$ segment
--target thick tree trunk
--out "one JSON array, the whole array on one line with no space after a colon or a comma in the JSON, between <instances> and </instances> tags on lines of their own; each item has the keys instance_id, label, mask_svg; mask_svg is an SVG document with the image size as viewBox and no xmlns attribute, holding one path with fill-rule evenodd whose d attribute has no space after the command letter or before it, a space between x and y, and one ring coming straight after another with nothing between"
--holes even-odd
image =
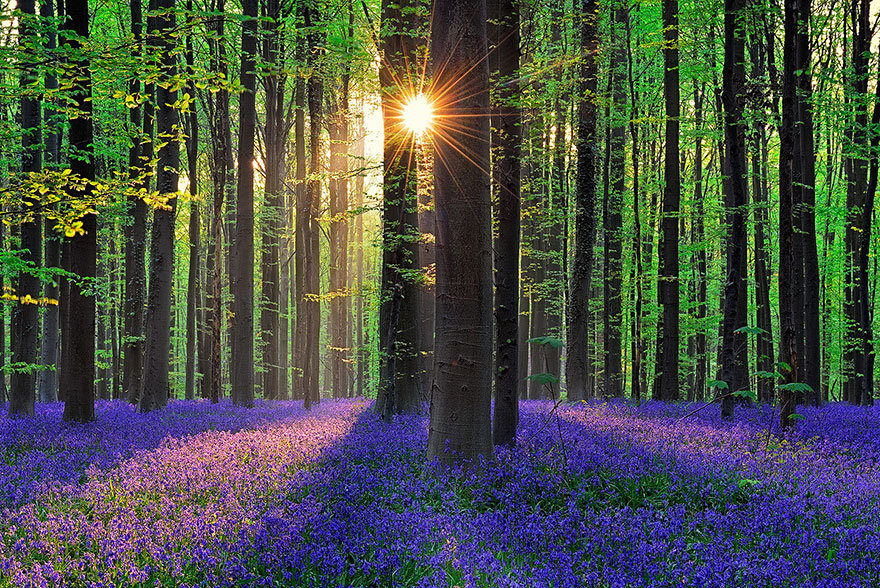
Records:
<instances>
[{"instance_id":1,"label":"thick tree trunk","mask_svg":"<svg viewBox=\"0 0 880 588\"><path fill-rule=\"evenodd\" d=\"M178 200L174 195L178 188L179 144L175 139L178 133L179 116L177 109L171 106L177 99L177 91L167 84L159 84L156 91L157 111L157 136L164 140L157 154L157 191L161 197L171 196L165 208L155 209L152 228L150 248L149 288L146 321L146 342L141 392L138 405L139 412L146 412L164 407L167 403L170 385L169 377L170 327L174 261L174 219ZM159 34L155 42L157 51L162 57L161 70L167 80L177 74L173 38L169 35ZM175 28L174 0L157 0L157 8L162 14L156 17L157 31L169 31Z\"/></svg>"},{"instance_id":2,"label":"thick tree trunk","mask_svg":"<svg viewBox=\"0 0 880 588\"><path fill-rule=\"evenodd\" d=\"M15 278L13 288L18 300L12 307L11 326L12 364L35 364L37 357L39 330L39 313L37 304L24 301L39 298L41 287L39 279L33 274L22 272ZM43 150L41 104L35 96L26 96L21 99L22 151L21 170L24 174L41 171ZM8 414L12 416L33 415L36 396L35 371L19 368L11 373ZM42 234L40 217L35 215L20 225L20 245L22 261L37 267L42 267ZM37 44L39 24L37 19L34 0L18 0L17 6L22 14L19 26L19 42L29 54L33 46ZM35 73L25 69L21 79L22 88L37 82ZM36 205L39 200L29 196L28 201Z\"/></svg>"},{"instance_id":3,"label":"thick tree trunk","mask_svg":"<svg viewBox=\"0 0 880 588\"><path fill-rule=\"evenodd\" d=\"M589 339L591 320L589 308L596 224L596 171L598 155L597 140L597 81L598 29L597 0L583 0L581 7L583 18L581 26L581 49L584 55L580 73L580 100L578 113L577 178L575 193L575 248L568 302L566 381L568 401L585 400L591 396L591 391L586 387L590 370Z\"/></svg>"},{"instance_id":4,"label":"thick tree trunk","mask_svg":"<svg viewBox=\"0 0 880 588\"><path fill-rule=\"evenodd\" d=\"M492 310L492 257L490 188L488 175L490 130L487 116L489 110L488 67L485 61L474 64L474 56L487 55L485 1L436 0L430 49L435 61L446 65L436 73L435 85L447 92L448 101L438 108L438 118L455 122L435 137L436 160L434 175L437 222L437 278L435 376L431 397L428 456L446 464L475 462L492 456L491 412L492 355L491 350Z\"/></svg>"},{"instance_id":5,"label":"thick tree trunk","mask_svg":"<svg viewBox=\"0 0 880 588\"><path fill-rule=\"evenodd\" d=\"M95 338L95 296L77 280L67 280L66 288L68 313L62 313L62 340L61 357L65 405L63 415L64 421L85 422L94 420ZM69 122L69 147L79 156L71 158L72 174L84 179L93 180L95 176L92 146L93 139L91 90L91 77L88 60L81 59L71 64L78 77L74 97L79 115ZM81 218L83 233L68 239L63 251L62 267L82 278L93 278L96 274L97 244L97 229L96 214L87 214ZM86 0L68 0L66 7L67 20L66 27L80 39L89 39L89 12ZM73 39L68 42L74 52L81 50L81 41ZM76 192L70 195L76 198L88 197L86 193Z\"/></svg>"},{"instance_id":6,"label":"thick tree trunk","mask_svg":"<svg viewBox=\"0 0 880 588\"><path fill-rule=\"evenodd\" d=\"M745 220L748 202L745 134L743 121L745 73L744 64L744 24L745 0L725 0L725 53L722 94L728 178L725 184L725 204L728 228L726 243L727 264L724 294L724 316L722 326L722 353L721 380L728 384L722 403L722 415L732 418L735 398L732 393L749 389L747 333L742 328L748 326L747 313L746 253L747 237Z\"/></svg>"},{"instance_id":7,"label":"thick tree trunk","mask_svg":"<svg viewBox=\"0 0 880 588\"><path fill-rule=\"evenodd\" d=\"M769 228L769 213L768 209L769 193L766 148L768 138L765 123L763 119L765 112L759 112L752 123L751 136L752 191L754 200L755 288L755 325L761 330L755 334L755 346L756 366L758 373L756 388L756 394L759 401L768 403L772 402L774 393L774 380L766 375L775 372L770 295L770 259L766 234ZM752 78L762 80L765 76L765 63L760 44L763 39L759 36L750 48L752 64Z\"/></svg>"},{"instance_id":8,"label":"thick tree trunk","mask_svg":"<svg viewBox=\"0 0 880 588\"><path fill-rule=\"evenodd\" d=\"M256 0L245 0L242 4L244 20L242 26L241 51L242 60L240 79L243 91L240 96L238 148L238 165L235 224L230 263L230 280L232 297L231 394L234 405L249 407L254 404L254 291L253 274L254 252L254 155L256 112L255 104L256 84L255 61L256 57L258 4Z\"/></svg>"},{"instance_id":9,"label":"thick tree trunk","mask_svg":"<svg viewBox=\"0 0 880 588\"><path fill-rule=\"evenodd\" d=\"M664 85L665 121L664 186L661 208L661 240L658 253L658 297L662 312L662 324L658 326L662 334L662 361L660 379L660 398L665 401L677 401L679 397L678 366L679 358L679 303L680 299L678 247L679 237L679 215L681 184L680 172L679 121L680 114L679 65L678 41L679 35L678 0L664 0L662 5L664 38Z\"/></svg>"}]
</instances>

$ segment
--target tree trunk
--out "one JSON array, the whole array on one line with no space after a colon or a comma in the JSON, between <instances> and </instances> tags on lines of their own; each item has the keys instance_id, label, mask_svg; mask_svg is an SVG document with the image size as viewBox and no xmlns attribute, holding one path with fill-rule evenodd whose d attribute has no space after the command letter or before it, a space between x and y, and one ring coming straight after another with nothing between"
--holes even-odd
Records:
<instances>
[{"instance_id":1,"label":"tree trunk","mask_svg":"<svg viewBox=\"0 0 880 588\"><path fill-rule=\"evenodd\" d=\"M254 252L254 152L256 113L255 102L256 86L257 0L244 0L242 4L244 20L242 25L241 54L242 58L240 80L243 90L240 96L238 150L238 166L235 227L230 260L230 279L232 299L231 383L231 392L233 403L239 406L251 407L254 403L254 293L253 274Z\"/></svg>"},{"instance_id":2,"label":"tree trunk","mask_svg":"<svg viewBox=\"0 0 880 588\"><path fill-rule=\"evenodd\" d=\"M678 366L679 358L679 263L678 258L680 194L681 190L679 132L680 123L679 56L678 49L679 27L678 0L664 0L662 5L664 38L664 86L665 120L664 186L661 207L661 240L658 252L658 300L662 309L662 324L658 326L662 334L662 352L658 351L662 358L660 369L660 398L665 401L677 401L679 397Z\"/></svg>"},{"instance_id":3,"label":"tree trunk","mask_svg":"<svg viewBox=\"0 0 880 588\"><path fill-rule=\"evenodd\" d=\"M57 372L59 345L59 310L57 304L50 304L45 307L43 315L40 364L53 367L39 371L38 377L38 397L41 402L55 402L58 398L58 383ZM53 121L58 112L48 103L45 107L45 117L49 126L45 138L45 167L57 169L60 162L61 131ZM60 235L54 229L52 220L45 220L44 227L45 267L60 267ZM41 1L41 17L45 22L55 17L55 9L53 0ZM59 296L59 288L57 283L51 282L44 285L44 297L58 301ZM51 29L44 32L46 49L51 53L57 46L55 33ZM58 90L58 79L52 72L45 75L45 86L47 91Z\"/></svg>"},{"instance_id":4,"label":"tree trunk","mask_svg":"<svg viewBox=\"0 0 880 588\"><path fill-rule=\"evenodd\" d=\"M306 409L310 409L312 405L320 401L319 374L319 349L321 312L320 303L320 274L319 270L320 248L318 219L320 215L321 199L321 184L318 176L321 172L321 132L323 125L323 82L319 72L313 71L307 86L307 96L310 118L310 127L309 131L310 143L309 172L313 179L309 180L306 187L305 198L307 219L304 246L303 315L302 319L306 321L303 371L305 380L304 401ZM320 35L312 29L308 36L310 49L306 60L312 70L316 67L316 51L320 41ZM313 7L305 7L305 22L307 28L316 27L318 15Z\"/></svg>"},{"instance_id":5,"label":"tree trunk","mask_svg":"<svg viewBox=\"0 0 880 588\"><path fill-rule=\"evenodd\" d=\"M278 24L282 16L280 0L271 0L264 4L264 15L267 20L265 36L263 43L263 60L270 73L262 78L265 91L264 163L265 175L263 216L262 221L262 279L260 329L260 337L262 344L263 383L262 390L264 398L277 399L282 394L280 365L281 355L280 282L281 260L280 243L283 211L283 178L287 136L284 114L284 99L285 77L278 72L278 57L282 47Z\"/></svg>"},{"instance_id":6,"label":"tree trunk","mask_svg":"<svg viewBox=\"0 0 880 588\"><path fill-rule=\"evenodd\" d=\"M197 108L193 104L187 116L187 133L186 147L188 162L188 171L190 202L189 235L189 263L187 287L186 331L185 399L195 400L196 375L197 311L199 295L200 223L198 196L198 121ZM190 70L190 75L194 75L193 70L194 60L191 37L187 37L187 65ZM190 79L188 86L190 96L194 100L196 96L196 88L194 80ZM188 10L192 11L192 4L190 0Z\"/></svg>"},{"instance_id":7,"label":"tree trunk","mask_svg":"<svg viewBox=\"0 0 880 588\"><path fill-rule=\"evenodd\" d=\"M383 156L384 163L382 228L383 244L382 280L380 298L379 335L381 358L377 409L386 421L394 414L418 412L421 407L418 351L420 347L418 303L420 292L413 277L418 270L418 236L416 152L416 135L402 125L402 110L410 98L408 82L414 74L409 69L415 58L415 41L411 34L417 29L412 8L387 1L382 4L382 40L383 66L380 70L380 78L384 135Z\"/></svg>"},{"instance_id":8,"label":"tree trunk","mask_svg":"<svg viewBox=\"0 0 880 588\"><path fill-rule=\"evenodd\" d=\"M62 340L61 357L65 404L62 418L66 421L87 422L94 420L95 338L95 296L78 280L67 280L66 289L69 313L62 313ZM90 64L87 59L80 59L71 64L78 78L74 98L79 115L69 122L69 147L79 156L71 159L72 175L88 180L95 178L92 146L93 140ZM96 274L97 244L97 229L96 214L87 214L80 218L83 232L68 239L63 251L62 267L81 278L94 278ZM67 21L65 27L77 36L68 43L73 52L82 50L80 39L89 39L89 12L86 0L68 0L66 7ZM88 193L78 191L70 195L75 198L88 198Z\"/></svg>"},{"instance_id":9,"label":"tree trunk","mask_svg":"<svg viewBox=\"0 0 880 588\"><path fill-rule=\"evenodd\" d=\"M597 220L595 216L596 204L597 128L597 61L599 45L598 38L597 0L583 0L581 7L583 18L581 26L581 49L584 55L580 73L580 100L578 113L577 178L575 194L575 251L570 282L568 314L566 378L568 401L584 400L592 396L587 387L590 359L588 347L591 320L589 308L595 236Z\"/></svg>"},{"instance_id":10,"label":"tree trunk","mask_svg":"<svg viewBox=\"0 0 880 588\"><path fill-rule=\"evenodd\" d=\"M38 277L22 271L15 279L13 288L18 300L12 307L11 332L12 363L20 366L11 373L8 414L12 416L33 415L36 396L35 371L28 365L36 363L39 333L39 313L37 304L24 301L40 298L41 285ZM26 96L21 99L22 151L21 170L23 174L41 171L44 145L42 139L41 103L35 96ZM37 268L42 267L42 235L40 218L35 214L20 226L20 238L21 260ZM19 41L26 53L31 53L39 42L38 35L39 23L36 13L34 0L18 0L17 7L22 13L19 25ZM21 79L21 86L26 87L37 82L35 73L25 69ZM40 202L29 195L26 200L36 206Z\"/></svg>"},{"instance_id":11,"label":"tree trunk","mask_svg":"<svg viewBox=\"0 0 880 588\"><path fill-rule=\"evenodd\" d=\"M149 288L146 321L146 343L141 393L138 404L138 411L145 412L164 407L167 403L170 385L169 377L170 327L174 261L174 219L178 200L174 195L178 188L179 145L177 140L179 117L177 109L171 106L177 99L177 91L166 84L159 84L156 91L157 111L157 135L164 143L157 151L157 191L161 197L170 197L165 207L154 211L150 248ZM162 57L161 69L164 77L168 79L177 74L176 59L173 51L174 41L170 35L159 34L155 42L156 50ZM157 0L157 9L162 12L156 19L156 31L170 31L175 28L174 0Z\"/></svg>"},{"instance_id":12,"label":"tree trunk","mask_svg":"<svg viewBox=\"0 0 880 588\"><path fill-rule=\"evenodd\" d=\"M430 50L436 63L446 64L436 73L435 86L448 92L448 101L438 108L438 119L455 122L435 136L436 164L434 173L437 226L437 278L435 375L431 398L428 456L445 464L472 463L492 456L491 410L492 356L491 352L492 306L492 274L491 211L488 173L490 126L487 116L473 116L489 114L488 67L485 61L475 64L472 57L487 54L485 1L455 0L436 0Z\"/></svg>"},{"instance_id":13,"label":"tree trunk","mask_svg":"<svg viewBox=\"0 0 880 588\"><path fill-rule=\"evenodd\" d=\"M129 201L132 219L125 229L125 298L123 310L123 394L130 403L137 404L140 393L144 354L144 311L146 291L146 226L148 211L146 202L136 194L131 194ZM149 191L153 150L153 120L154 106L153 100L155 88L153 84L144 84L143 92L146 99L142 107L131 108L129 114L132 133L140 127L141 135L129 151L129 176L134 184L133 188L143 188ZM134 51L144 52L142 29L141 0L130 0L131 26L135 42ZM138 80L131 80L128 91L134 95L141 91ZM154 16L147 19L148 30L155 30ZM151 9L155 8L154 0L150 0Z\"/></svg>"},{"instance_id":14,"label":"tree trunk","mask_svg":"<svg viewBox=\"0 0 880 588\"><path fill-rule=\"evenodd\" d=\"M495 191L495 217L497 236L494 247L495 305L495 396L493 430L493 440L496 445L513 445L519 420L518 401L519 356L518 349L519 304L520 196L521 119L518 74L520 53L519 20L518 5L511 0L493 0L489 6L491 54L489 63L496 93L496 103L492 105L493 186Z\"/></svg>"},{"instance_id":15,"label":"tree trunk","mask_svg":"<svg viewBox=\"0 0 880 588\"><path fill-rule=\"evenodd\" d=\"M346 398L347 383L350 379L348 367L349 351L347 341L348 324L347 320L346 303L348 299L348 283L347 279L348 257L348 155L349 133L348 74L344 74L341 94L329 117L328 125L330 137L330 171L329 192L331 224L329 229L330 247L329 285L330 289L330 326L331 334L328 351L331 374L331 385L334 398Z\"/></svg>"},{"instance_id":16,"label":"tree trunk","mask_svg":"<svg viewBox=\"0 0 880 588\"><path fill-rule=\"evenodd\" d=\"M613 48L611 58L613 71L609 74L611 99L613 106L611 110L608 169L608 177L603 220L605 239L604 244L605 270L604 293L605 327L605 386L604 395L610 397L623 397L622 344L622 232L623 228L622 213L622 200L625 190L626 114L626 99L624 83L627 55L622 33L627 9L617 8L614 12L614 37L612 43Z\"/></svg>"},{"instance_id":17,"label":"tree trunk","mask_svg":"<svg viewBox=\"0 0 880 588\"><path fill-rule=\"evenodd\" d=\"M723 106L728 179L725 183L725 204L728 228L726 244L727 262L724 296L724 316L722 326L722 353L721 380L728 384L722 403L722 414L727 418L733 417L734 399L733 393L748 389L748 339L743 327L748 327L747 312L746 254L747 238L745 221L748 203L745 137L743 118L745 73L744 64L744 15L746 8L745 0L725 0L725 56L723 72L722 102Z\"/></svg>"}]
</instances>

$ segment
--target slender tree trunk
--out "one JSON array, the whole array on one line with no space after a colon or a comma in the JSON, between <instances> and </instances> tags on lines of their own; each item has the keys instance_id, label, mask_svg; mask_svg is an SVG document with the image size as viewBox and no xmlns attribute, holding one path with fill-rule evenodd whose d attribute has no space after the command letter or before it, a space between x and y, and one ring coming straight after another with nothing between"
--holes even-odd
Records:
<instances>
[{"instance_id":1,"label":"slender tree trunk","mask_svg":"<svg viewBox=\"0 0 880 588\"><path fill-rule=\"evenodd\" d=\"M177 101L177 91L167 84L158 84L156 93L157 109L157 136L163 139L157 154L157 191L161 197L170 197L165 208L155 210L152 228L150 248L150 270L146 326L146 342L141 392L138 404L138 411L145 412L164 407L167 403L170 385L169 377L170 327L174 261L174 219L178 200L174 195L178 187L179 146L177 139L179 118L178 111L172 105ZM173 51L174 41L170 35L159 34L155 42L157 52L162 56L161 68L166 80L177 74L176 59ZM156 18L156 29L160 31L172 31L175 27L174 0L157 0L157 9L162 12Z\"/></svg>"},{"instance_id":2,"label":"slender tree trunk","mask_svg":"<svg viewBox=\"0 0 880 588\"><path fill-rule=\"evenodd\" d=\"M605 270L604 293L605 328L605 386L604 395L611 397L623 397L622 340L622 232L623 228L622 213L622 200L625 190L626 114L626 99L624 83L627 55L622 33L625 20L626 9L617 7L614 11L614 37L612 43L610 82L610 92L613 105L609 121L608 156L605 206L603 218L605 238Z\"/></svg>"},{"instance_id":3,"label":"slender tree trunk","mask_svg":"<svg viewBox=\"0 0 880 588\"><path fill-rule=\"evenodd\" d=\"M310 118L309 136L310 140L309 172L313 179L307 183L305 196L308 219L306 226L307 230L303 240L305 245L303 293L303 318L306 322L303 372L306 384L304 399L306 408L310 409L313 404L320 401L319 375L319 349L321 309L320 304L320 275L319 270L320 248L318 219L320 215L321 203L321 184L318 176L322 170L320 161L321 145L321 132L323 125L323 81L319 72L314 71L308 81L307 94ZM307 61L313 69L317 66L315 52L320 42L320 35L315 31L318 15L313 7L305 7L305 26L310 29L308 40L311 49L308 54Z\"/></svg>"},{"instance_id":4,"label":"slender tree trunk","mask_svg":"<svg viewBox=\"0 0 880 588\"><path fill-rule=\"evenodd\" d=\"M65 403L63 417L64 421L85 422L94 420L95 338L95 295L79 280L67 280L66 289L61 295L67 294L69 313L62 313L62 340L61 357ZM95 178L92 145L93 141L90 63L87 59L79 58L72 65L77 77L76 90L73 97L80 115L70 121L69 132L70 149L78 156L71 158L70 168L73 175L91 181ZM83 232L68 239L63 251L62 267L80 278L94 278L96 274L97 244L97 229L96 214L87 214L80 218ZM89 39L89 12L86 0L68 0L66 7L67 20L66 28L76 36L67 42L74 54L83 48L79 39ZM77 191L70 195L75 198L89 197L87 193Z\"/></svg>"},{"instance_id":5,"label":"slender tree trunk","mask_svg":"<svg viewBox=\"0 0 880 588\"><path fill-rule=\"evenodd\" d=\"M348 156L349 134L348 73L343 76L342 92L329 117L328 126L330 137L330 172L329 193L331 222L330 227L330 265L329 269L330 287L330 326L331 334L328 352L332 383L332 391L334 398L346 397L347 384L349 380L348 363L349 353L347 339L348 327L346 305L349 296L347 276L348 258Z\"/></svg>"},{"instance_id":6,"label":"slender tree trunk","mask_svg":"<svg viewBox=\"0 0 880 588\"><path fill-rule=\"evenodd\" d=\"M40 298L41 288L39 279L30 273L22 272L15 279L13 288L18 300L12 307L11 326L12 338L11 343L13 364L35 364L38 346L39 330L39 318L38 305L28 301ZM42 170L42 152L43 154L41 103L35 96L26 95L21 100L22 148L21 172L25 174ZM11 374L8 414L12 416L33 415L36 396L35 371L18 367ZM35 214L20 225L20 247L22 260L38 268L42 266L42 235L40 218ZM18 0L17 7L22 13L19 25L19 41L26 53L31 53L38 42L39 25L34 0ZM25 68L21 80L22 88L37 82L35 73ZM38 199L28 195L27 202L38 205Z\"/></svg>"},{"instance_id":7,"label":"slender tree trunk","mask_svg":"<svg viewBox=\"0 0 880 588\"><path fill-rule=\"evenodd\" d=\"M53 367L39 371L38 377L38 397L41 402L55 402L58 397L58 383L57 372L59 345L59 310L57 304L50 304L45 307L43 315L40 364ZM48 127L45 138L45 166L51 168L57 168L60 161L60 148L61 136L59 128L54 120L58 113L49 103L45 107L45 119ZM60 235L54 230L52 221L46 220L44 224L44 266L49 267L60 267ZM55 6L52 0L41 1L40 15L45 22L55 17ZM59 288L57 283L50 282L44 285L44 296L48 299L59 300ZM50 52L54 50L57 44L55 34L51 29L44 32L46 50ZM52 73L46 73L45 82L46 91L58 90L58 78Z\"/></svg>"},{"instance_id":8,"label":"slender tree trunk","mask_svg":"<svg viewBox=\"0 0 880 588\"><path fill-rule=\"evenodd\" d=\"M283 209L282 178L287 140L287 135L284 117L284 97L285 77L278 72L278 56L281 49L281 35L278 28L282 15L280 0L271 0L263 5L267 28L263 42L263 61L271 70L264 78L266 123L264 128L265 162L265 200L263 208L262 229L262 281L260 327L260 338L262 343L263 384L262 389L264 398L277 399L283 393L280 384L281 345L280 292L281 251L280 244Z\"/></svg>"},{"instance_id":9,"label":"slender tree trunk","mask_svg":"<svg viewBox=\"0 0 880 588\"><path fill-rule=\"evenodd\" d=\"M428 457L447 464L474 461L492 456L491 419L492 242L490 193L488 179L490 126L487 116L489 109L489 71L485 60L474 65L474 56L487 55L485 1L457 0L436 0L430 50L436 62L446 64L436 73L436 87L447 89L449 101L438 109L438 118L456 122L435 138L437 164L434 171L437 224L437 278L435 375L431 398Z\"/></svg>"},{"instance_id":10,"label":"slender tree trunk","mask_svg":"<svg viewBox=\"0 0 880 588\"><path fill-rule=\"evenodd\" d=\"M367 360L365 347L364 326L364 226L363 220L364 192L364 171L359 171L355 179L355 202L358 212L355 223L356 259L355 263L356 273L357 297L355 303L356 327L357 370L355 392L356 397L363 397L366 383ZM365 130L362 120L357 131L354 150L358 167L364 168L365 144Z\"/></svg>"},{"instance_id":11,"label":"slender tree trunk","mask_svg":"<svg viewBox=\"0 0 880 588\"><path fill-rule=\"evenodd\" d=\"M521 118L518 73L520 53L519 18L518 6L511 0L492 0L489 6L489 34L493 50L490 54L490 67L497 98L492 111L493 182L497 236L494 247L495 303L495 396L493 430L493 440L496 445L510 445L514 443L519 418L518 403L519 354L518 349L519 306L520 194L520 170Z\"/></svg>"},{"instance_id":12,"label":"slender tree trunk","mask_svg":"<svg viewBox=\"0 0 880 588\"><path fill-rule=\"evenodd\" d=\"M306 198L305 108L306 98L305 80L298 78L296 82L295 94L296 108L294 125L296 178L295 195L295 251L294 255L295 267L294 283L295 287L295 304L294 373L293 400L302 399L307 405L312 401L307 397L306 358L307 343L306 338L307 329L305 287L306 265L306 251L309 227L309 207ZM298 48L298 53L303 53L305 48Z\"/></svg>"},{"instance_id":13,"label":"slender tree trunk","mask_svg":"<svg viewBox=\"0 0 880 588\"><path fill-rule=\"evenodd\" d=\"M199 295L200 224L198 193L198 120L197 109L193 105L188 114L186 147L188 163L188 171L190 202L189 235L189 262L187 288L186 331L185 399L195 400L196 375L197 311ZM187 65L190 71L190 75L194 75L193 70L194 60L191 37L187 37ZM188 85L190 96L195 100L196 90L195 81L191 78ZM192 0L188 4L188 10L192 10Z\"/></svg>"},{"instance_id":14,"label":"slender tree trunk","mask_svg":"<svg viewBox=\"0 0 880 588\"><path fill-rule=\"evenodd\" d=\"M583 0L581 7L583 18L581 25L581 49L584 55L580 73L580 100L578 113L577 176L575 195L575 252L570 283L567 329L567 350L566 377L568 401L586 400L591 394L587 387L590 357L588 348L590 321L589 306L596 225L596 171L598 155L597 142L597 93L598 21L596 0Z\"/></svg>"}]
</instances>

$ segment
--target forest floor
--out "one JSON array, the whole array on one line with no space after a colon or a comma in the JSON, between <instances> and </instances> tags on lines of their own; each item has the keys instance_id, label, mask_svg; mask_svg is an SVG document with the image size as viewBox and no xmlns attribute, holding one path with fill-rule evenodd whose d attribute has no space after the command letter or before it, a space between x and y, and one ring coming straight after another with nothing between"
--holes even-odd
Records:
<instances>
[{"instance_id":1,"label":"forest floor","mask_svg":"<svg viewBox=\"0 0 880 588\"><path fill-rule=\"evenodd\" d=\"M805 410L796 432L783 439L772 428L772 408L740 409L734 423L721 422L716 406L681 419L694 407L662 404L586 403L555 407L546 402L524 402L518 448L501 450L480 474L443 471L425 463L427 417L405 417L388 426L378 420L363 401L324 401L310 414L294 403L261 403L251 411L203 402L173 402L167 410L139 416L125 402L99 402L97 423L84 426L63 425L60 405L39 406L35 419L0 421L0 586L695 586L784 586L847 587L880 585L880 410L837 405Z\"/></svg>"}]
</instances>

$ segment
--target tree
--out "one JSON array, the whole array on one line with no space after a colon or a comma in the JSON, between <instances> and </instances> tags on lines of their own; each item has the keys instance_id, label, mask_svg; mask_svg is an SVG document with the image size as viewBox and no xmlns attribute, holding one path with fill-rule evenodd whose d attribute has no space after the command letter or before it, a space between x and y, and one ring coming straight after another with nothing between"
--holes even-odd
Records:
<instances>
[{"instance_id":1,"label":"tree","mask_svg":"<svg viewBox=\"0 0 880 588\"><path fill-rule=\"evenodd\" d=\"M724 296L724 316L722 326L721 379L727 384L729 393L722 399L722 414L729 418L733 415L734 397L730 394L748 389L747 333L743 328L748 326L747 319L746 249L747 238L745 221L748 202L745 133L743 120L745 71L744 66L744 17L746 5L744 0L725 0L724 25L725 29L722 100L724 111L726 177L724 187L728 230L725 244L727 263Z\"/></svg>"},{"instance_id":2,"label":"tree","mask_svg":"<svg viewBox=\"0 0 880 588\"><path fill-rule=\"evenodd\" d=\"M9 396L9 415L33 415L36 389L35 374L28 364L34 364L38 347L39 327L38 305L26 302L27 298L39 298L40 290L39 278L32 272L21 271L15 281L14 288L19 300L12 308L11 324L12 338L12 358L14 369L11 377ZM27 92L21 99L22 141L22 160L21 169L23 173L36 173L41 170L43 153L41 104L38 98ZM40 267L42 262L42 235L40 218L35 216L26 220L20 225L20 237L23 261L35 268ZM34 0L18 0L18 8L22 12L19 41L26 51L34 51L39 40L36 30L38 24ZM34 84L35 74L26 68L23 73L21 83L24 88ZM29 198L32 205L38 205L37 198Z\"/></svg>"},{"instance_id":3,"label":"tree","mask_svg":"<svg viewBox=\"0 0 880 588\"><path fill-rule=\"evenodd\" d=\"M492 455L490 413L492 371L491 342L492 314L491 272L492 260L490 195L487 178L489 163L489 70L485 59L474 64L474 56L487 55L486 1L438 0L434 3L431 50L436 65L434 91L438 120L449 122L434 135L435 147L434 190L437 219L436 251L437 255L435 373L431 399L428 456L446 464L472 462Z\"/></svg>"},{"instance_id":4,"label":"tree","mask_svg":"<svg viewBox=\"0 0 880 588\"><path fill-rule=\"evenodd\" d=\"M61 366L63 376L60 380L64 388L64 406L63 417L64 421L85 422L94 420L95 336L95 295L83 280L96 277L97 241L97 220L95 214L87 213L80 218L81 230L67 239L62 254L62 267L78 277L67 281L62 296L67 295L69 313L62 313ZM68 134L71 154L70 173L85 180L95 180L93 144L92 104L92 85L89 59L83 56L81 39L89 39L89 13L87 0L68 0L66 7L66 50L74 58L65 83L73 83L73 100L76 105L76 113L70 120ZM88 200L91 188L90 183L71 192L70 198Z\"/></svg>"},{"instance_id":5,"label":"tree","mask_svg":"<svg viewBox=\"0 0 880 588\"><path fill-rule=\"evenodd\" d=\"M626 57L626 49L621 32L625 22L626 8L618 7L613 10L613 36L609 85L612 107L610 112L612 118L608 118L607 159L607 174L604 180L605 187L603 203L604 267L605 274L603 295L604 307L604 395L612 397L623 397L622 334L623 323L622 304L622 232L623 228L622 203L625 189L626 109L626 99L624 87Z\"/></svg>"},{"instance_id":6,"label":"tree","mask_svg":"<svg viewBox=\"0 0 880 588\"><path fill-rule=\"evenodd\" d=\"M196 356L197 312L199 292L200 232L201 231L198 196L198 136L199 124L197 110L194 104L187 116L187 137L186 144L190 201L189 236L189 264L187 284L185 398L192 401L195 397L196 377ZM195 99L196 93L192 39L188 36L186 56L189 76L188 91L191 98ZM192 0L188 4L188 11L192 10Z\"/></svg>"},{"instance_id":7,"label":"tree","mask_svg":"<svg viewBox=\"0 0 880 588\"><path fill-rule=\"evenodd\" d=\"M519 304L520 192L521 120L518 72L520 55L519 16L518 5L512 0L493 0L489 6L491 44L490 65L495 94L492 114L493 180L497 236L494 247L495 285L495 398L493 428L493 440L496 445L511 445L514 441L518 420L519 353L518 348Z\"/></svg>"},{"instance_id":8,"label":"tree","mask_svg":"<svg viewBox=\"0 0 880 588\"><path fill-rule=\"evenodd\" d=\"M174 220L176 211L180 158L178 136L179 113L175 105L178 95L174 78L177 74L174 37L167 33L177 26L173 0L156 0L156 30L163 31L150 39L157 53L161 58L161 77L156 90L156 134L159 141L157 156L156 187L160 198L168 198L167 204L155 210L151 231L149 275L149 289L147 303L145 355L138 410L144 412L162 408L167 404L169 393L169 362L171 323L171 304L174 264Z\"/></svg>"},{"instance_id":9,"label":"tree","mask_svg":"<svg viewBox=\"0 0 880 588\"><path fill-rule=\"evenodd\" d=\"M234 404L249 407L254 403L254 294L253 273L254 245L254 151L256 116L255 100L256 90L257 4L257 0L246 0L242 3L244 19L242 26L241 51L242 59L240 80L243 91L240 97L239 111L238 166L235 233L232 242L230 265L231 274L232 312L235 318L232 324L232 348L231 369L232 399Z\"/></svg>"},{"instance_id":10,"label":"tree","mask_svg":"<svg viewBox=\"0 0 880 588\"><path fill-rule=\"evenodd\" d=\"M50 304L44 309L41 343L41 355L40 364L51 368L40 370L38 377L38 397L41 402L55 402L58 398L58 386L57 369L60 337L59 310L57 305ZM45 166L57 169L60 163L61 132L57 121L58 111L50 105L46 105L44 118L48 127L45 136ZM60 267L60 247L61 237L54 229L52 221L47 219L44 225L44 264L48 267ZM48 22L55 17L55 4L50 0L41 2L40 13L43 21ZM46 92L56 91L58 87L58 80L54 72L49 71L44 75ZM44 283L44 297L57 300L59 296L58 282ZM45 45L47 52L52 53L57 47L56 33L50 29L45 32Z\"/></svg>"},{"instance_id":11,"label":"tree","mask_svg":"<svg viewBox=\"0 0 880 588\"><path fill-rule=\"evenodd\" d=\"M402 111L418 90L418 82L414 81L412 67L416 57L413 35L418 26L412 5L386 1L382 3L382 64L380 70L384 140L383 148L382 273L379 324L379 343L381 356L377 409L387 421L394 414L418 412L421 406L418 371L419 329L419 291L415 277L418 271L418 251L417 240L418 226L415 142L415 135L403 126Z\"/></svg>"},{"instance_id":12,"label":"tree","mask_svg":"<svg viewBox=\"0 0 880 588\"><path fill-rule=\"evenodd\" d=\"M580 75L580 100L578 114L577 181L575 188L575 249L569 288L566 378L568 401L586 400L592 392L588 389L590 317L589 302L591 288L596 227L596 170L598 157L597 138L597 55L599 49L597 7L597 0L582 0L581 47L584 55Z\"/></svg>"},{"instance_id":13,"label":"tree","mask_svg":"<svg viewBox=\"0 0 880 588\"><path fill-rule=\"evenodd\" d=\"M664 81L665 127L664 184L661 215L661 240L659 249L658 290L658 299L662 309L662 322L659 326L662 335L660 339L662 348L658 350L658 364L660 384L659 397L666 401L678 401L679 393L678 370L679 356L679 233L678 229L681 186L680 167L680 117L681 113L679 63L679 17L677 0L664 0L662 6L664 38Z\"/></svg>"}]
</instances>

